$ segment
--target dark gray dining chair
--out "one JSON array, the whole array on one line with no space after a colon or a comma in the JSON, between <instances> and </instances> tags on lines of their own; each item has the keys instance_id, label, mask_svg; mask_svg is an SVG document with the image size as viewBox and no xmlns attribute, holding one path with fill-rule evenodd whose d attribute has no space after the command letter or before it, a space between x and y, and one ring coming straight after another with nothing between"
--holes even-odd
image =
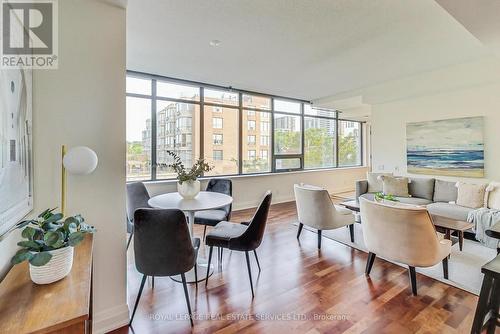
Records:
<instances>
[{"instance_id":1,"label":"dark gray dining chair","mask_svg":"<svg viewBox=\"0 0 500 334\"><path fill-rule=\"evenodd\" d=\"M217 225L220 221L229 221L231 217L232 204L230 204L218 209L211 210L207 210L196 212L195 217L195 224L205 225L204 229L203 238L204 240L206 234L207 226L213 226ZM215 192L224 194L232 197L232 181L228 179L211 179L208 183L206 189L207 192Z\"/></svg>"},{"instance_id":2,"label":"dark gray dining chair","mask_svg":"<svg viewBox=\"0 0 500 334\"><path fill-rule=\"evenodd\" d=\"M127 221L127 231L130 235L127 244L127 250L132 239L134 231L134 213L137 209L142 208L150 208L148 202L150 198L149 194L145 186L142 182L134 182L126 184L127 194L126 199Z\"/></svg>"},{"instance_id":3,"label":"dark gray dining chair","mask_svg":"<svg viewBox=\"0 0 500 334\"><path fill-rule=\"evenodd\" d=\"M254 293L249 256L249 252L257 249L260 245L263 238L272 197L271 191L267 191L264 197L256 211L253 217L249 222L248 226L241 224L224 221L216 225L214 229L207 234L205 241L206 245L210 247L209 251L207 275L206 280L206 285L208 284L208 280L213 247L227 248L230 250L245 252L248 272L253 299Z\"/></svg>"},{"instance_id":4,"label":"dark gray dining chair","mask_svg":"<svg viewBox=\"0 0 500 334\"><path fill-rule=\"evenodd\" d=\"M190 318L191 326L193 326L193 322L191 309L187 287L185 273L195 268L195 280L197 283L196 260L200 242L199 237L192 240L190 235L189 230L184 213L177 209L137 209L134 215L134 252L136 268L143 275L137 298L134 307L129 325L131 325L142 293L147 276L159 277L180 275L182 280L187 305Z\"/></svg>"}]
</instances>

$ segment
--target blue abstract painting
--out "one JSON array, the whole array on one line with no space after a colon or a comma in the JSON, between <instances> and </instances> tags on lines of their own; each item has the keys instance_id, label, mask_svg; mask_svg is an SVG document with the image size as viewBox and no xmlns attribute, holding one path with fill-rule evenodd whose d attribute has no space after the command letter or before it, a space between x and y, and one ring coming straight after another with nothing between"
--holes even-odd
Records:
<instances>
[{"instance_id":1,"label":"blue abstract painting","mask_svg":"<svg viewBox=\"0 0 500 334\"><path fill-rule=\"evenodd\" d=\"M483 134L484 118L480 117L461 118L413 123L407 123L407 173L442 175L464 177L484 177L484 138Z\"/></svg>"}]
</instances>

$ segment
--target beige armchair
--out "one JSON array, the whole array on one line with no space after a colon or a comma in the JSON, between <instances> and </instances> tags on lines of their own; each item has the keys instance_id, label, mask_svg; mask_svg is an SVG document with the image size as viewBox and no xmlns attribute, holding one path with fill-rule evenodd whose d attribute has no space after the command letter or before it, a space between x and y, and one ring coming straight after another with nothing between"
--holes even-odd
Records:
<instances>
[{"instance_id":1,"label":"beige armchair","mask_svg":"<svg viewBox=\"0 0 500 334\"><path fill-rule=\"evenodd\" d=\"M417 296L417 289L415 267L428 267L433 266L442 261L444 276L448 280L448 259L451 249L451 241L440 238L436 232L432 219L426 208L401 204L383 204L360 198L360 210L363 229L364 241L369 253L365 274L369 275L376 256L380 256L389 260L408 265L412 291Z\"/></svg>"},{"instance_id":2,"label":"beige armchair","mask_svg":"<svg viewBox=\"0 0 500 334\"><path fill-rule=\"evenodd\" d=\"M334 206L327 190L319 187L308 185L299 185L295 184L294 187L299 224L297 238L299 238L304 224L318 230L318 249L321 249L321 234L322 230L327 230L336 229L340 227L349 226L350 232L351 242L354 242L354 217L351 211L345 208L338 206Z\"/></svg>"}]
</instances>

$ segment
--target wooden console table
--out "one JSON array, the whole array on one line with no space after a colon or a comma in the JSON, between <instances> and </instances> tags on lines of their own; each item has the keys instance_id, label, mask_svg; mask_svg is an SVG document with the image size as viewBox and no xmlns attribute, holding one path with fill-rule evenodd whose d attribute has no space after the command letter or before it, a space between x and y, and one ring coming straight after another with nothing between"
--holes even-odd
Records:
<instances>
[{"instance_id":1,"label":"wooden console table","mask_svg":"<svg viewBox=\"0 0 500 334\"><path fill-rule=\"evenodd\" d=\"M75 248L73 266L69 275L60 281L45 285L37 285L32 282L29 275L29 268L27 262L14 266L0 284L0 333L63 333L67 334L91 332L92 294L92 257L93 239L92 235L87 235L83 241Z\"/></svg>"}]
</instances>

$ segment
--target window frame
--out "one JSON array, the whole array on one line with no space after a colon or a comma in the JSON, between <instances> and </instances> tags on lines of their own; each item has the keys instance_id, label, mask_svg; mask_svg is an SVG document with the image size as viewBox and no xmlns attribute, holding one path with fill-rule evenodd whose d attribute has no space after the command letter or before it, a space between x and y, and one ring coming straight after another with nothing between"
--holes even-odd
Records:
<instances>
[{"instance_id":1,"label":"window frame","mask_svg":"<svg viewBox=\"0 0 500 334\"><path fill-rule=\"evenodd\" d=\"M277 174L286 172L320 170L362 167L365 162L364 131L366 122L341 118L338 111L327 110L335 116L313 115L304 112L304 105L311 105L310 101L237 89L204 83L127 70L126 76L135 78L151 80L151 95L125 92L127 97L145 98L151 100L151 158L150 179L142 180L145 182L163 180L175 180L175 178L157 178L157 134L156 105L158 100L179 103L185 103L198 105L200 109L199 126L200 132L197 144L192 140L192 146L199 145L199 153L202 158L205 154L204 149L204 126L205 106L236 109L239 113L238 146L239 155L238 160L238 173L226 175L208 176L206 177L217 177L242 175ZM243 173L243 133L243 127L249 125L243 123L243 115L244 111L263 112L269 116L267 122L270 128L267 148L270 160L270 170L265 172ZM334 146L335 162L333 167L317 167L305 168L304 152L305 136L305 118L323 118L335 121L335 135ZM274 114L282 114L299 117L301 125L301 154L275 154L274 149L275 140L274 135L275 125ZM339 131L339 121L347 121L359 124L360 134L360 141L359 154L361 158L359 164L347 166L339 166ZM158 81L197 87L199 91L199 101L158 96L156 90ZM205 88L209 89L225 91L238 94L239 99L237 105L205 101L204 92ZM262 96L271 100L271 109L243 107L243 95ZM277 99L300 103L300 113L279 111L275 110L273 102ZM300 168L282 169L276 169L276 159L285 159L287 158L298 158L300 162ZM255 121L255 131L260 131L260 125Z\"/></svg>"}]
</instances>

